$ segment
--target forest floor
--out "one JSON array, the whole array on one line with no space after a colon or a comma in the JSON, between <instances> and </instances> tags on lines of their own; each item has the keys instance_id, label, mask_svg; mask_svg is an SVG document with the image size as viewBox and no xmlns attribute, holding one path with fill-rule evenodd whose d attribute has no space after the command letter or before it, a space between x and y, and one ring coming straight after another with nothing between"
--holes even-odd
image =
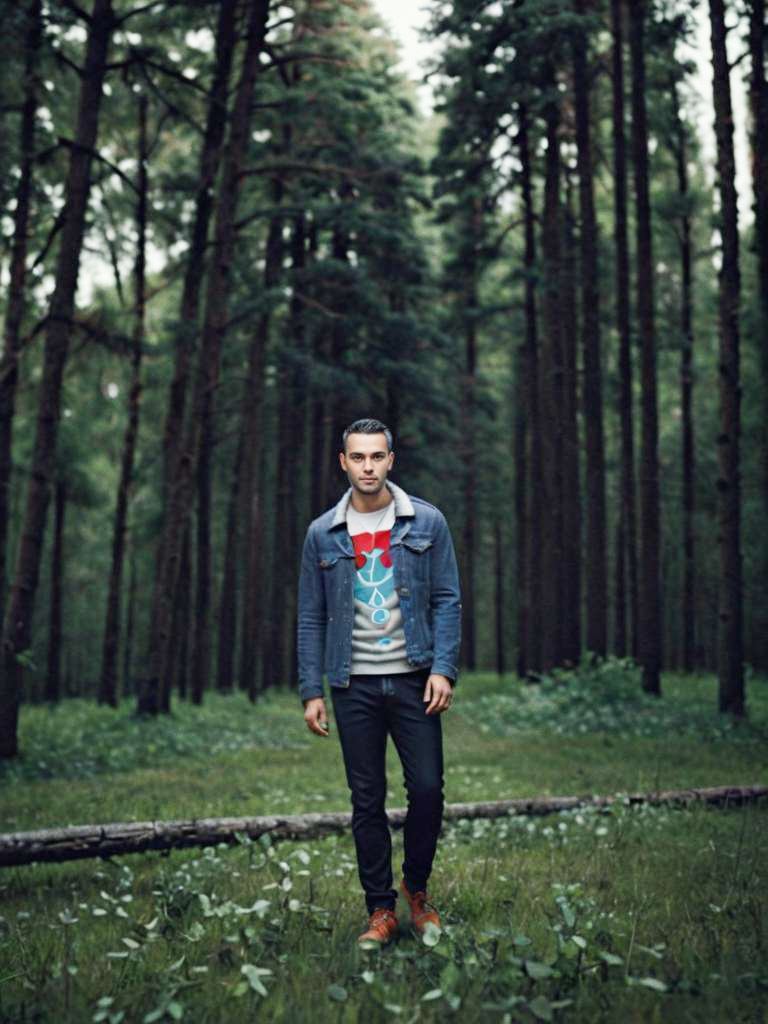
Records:
<instances>
[{"instance_id":1,"label":"forest floor","mask_svg":"<svg viewBox=\"0 0 768 1024\"><path fill-rule=\"evenodd\" d=\"M0 870L0 1022L151 1024L155 1021L234 1022L473 1021L767 1022L768 1016L768 800L729 809L632 806L577 810L539 818L462 821L445 825L430 889L444 919L442 935L416 940L404 921L397 939L387 950L359 951L354 940L365 921L350 834L303 842L253 844ZM147 722L84 701L68 701L58 709L24 708L21 725L22 759L0 767L0 830L8 831L79 823L349 809L339 744L307 734L295 694L282 691L251 705L242 696L207 695L203 709L177 702L173 715ZM452 709L444 718L448 802L554 795L612 794L698 786L768 783L768 680L748 680L748 721L739 723L717 714L714 678L665 675L661 700L642 695L635 670L611 662L531 686L482 674L462 677ZM398 763L390 749L390 807L405 805ZM393 864L401 861L401 833L396 832Z\"/></svg>"}]
</instances>

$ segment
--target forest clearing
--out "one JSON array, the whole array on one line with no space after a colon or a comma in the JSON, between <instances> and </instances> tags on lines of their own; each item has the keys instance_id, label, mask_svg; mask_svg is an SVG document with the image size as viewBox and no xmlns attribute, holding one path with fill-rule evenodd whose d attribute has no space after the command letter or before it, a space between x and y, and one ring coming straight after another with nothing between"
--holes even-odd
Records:
<instances>
[{"instance_id":1,"label":"forest clearing","mask_svg":"<svg viewBox=\"0 0 768 1024\"><path fill-rule=\"evenodd\" d=\"M432 883L446 922L436 946L414 938L405 925L391 948L364 954L352 948L361 913L354 850L349 833L302 842L258 842L68 864L5 868L0 875L0 1019L4 1021L271 1021L408 1020L512 1021L561 1020L761 1021L768 1002L768 976L765 971L767 800L724 809L627 806L446 823ZM109 710L68 704L58 710L34 709L25 728L30 754L12 769L15 785L2 787L0 818L12 830L93 821L346 809L348 803L339 748L304 735L294 696L275 694L254 707L241 697L213 698L202 711L179 707L172 719L159 718L141 745L124 726L99 727ZM724 722L713 708L714 677L666 677L664 701L640 695L636 672L615 667L603 673L532 687L482 674L464 678L455 708L446 719L448 802L571 792L612 793L768 779L768 687L763 679L750 681L753 723ZM403 805L402 782L390 759L391 805Z\"/></svg>"}]
</instances>

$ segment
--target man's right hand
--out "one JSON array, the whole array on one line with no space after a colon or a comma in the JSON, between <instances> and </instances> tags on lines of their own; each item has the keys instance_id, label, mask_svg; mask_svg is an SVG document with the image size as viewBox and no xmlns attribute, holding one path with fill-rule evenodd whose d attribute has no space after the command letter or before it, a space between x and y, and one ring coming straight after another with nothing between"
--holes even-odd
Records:
<instances>
[{"instance_id":1,"label":"man's right hand","mask_svg":"<svg viewBox=\"0 0 768 1024\"><path fill-rule=\"evenodd\" d=\"M320 736L329 736L328 721L324 699L321 697L308 699L304 705L304 718L309 730Z\"/></svg>"}]
</instances>

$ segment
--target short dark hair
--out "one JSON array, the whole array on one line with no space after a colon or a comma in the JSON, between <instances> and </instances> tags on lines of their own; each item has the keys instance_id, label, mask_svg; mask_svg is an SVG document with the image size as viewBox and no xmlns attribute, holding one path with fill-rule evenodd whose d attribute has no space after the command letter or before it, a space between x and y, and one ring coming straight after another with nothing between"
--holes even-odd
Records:
<instances>
[{"instance_id":1,"label":"short dark hair","mask_svg":"<svg viewBox=\"0 0 768 1024\"><path fill-rule=\"evenodd\" d=\"M354 433L363 434L372 434L383 433L386 438L389 452L393 451L393 439L391 430L383 423L377 419L369 418L355 420L345 429L342 436L342 451L346 451L346 442L349 435Z\"/></svg>"}]
</instances>

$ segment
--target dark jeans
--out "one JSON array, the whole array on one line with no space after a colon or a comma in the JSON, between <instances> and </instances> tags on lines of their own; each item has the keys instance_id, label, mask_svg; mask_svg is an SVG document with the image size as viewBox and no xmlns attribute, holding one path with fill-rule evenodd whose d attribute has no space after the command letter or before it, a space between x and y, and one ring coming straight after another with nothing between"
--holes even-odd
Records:
<instances>
[{"instance_id":1,"label":"dark jeans","mask_svg":"<svg viewBox=\"0 0 768 1024\"><path fill-rule=\"evenodd\" d=\"M390 675L351 675L349 688L330 687L353 807L352 824L360 877L369 913L376 907L394 907L398 893L392 888L391 837L385 811L386 782L385 759L387 735L391 734L402 763L408 799L408 809L404 829L403 875L410 892L426 890L441 824L443 805L443 763L441 718L439 714L426 715L423 692L430 671L426 670Z\"/></svg>"}]
</instances>

